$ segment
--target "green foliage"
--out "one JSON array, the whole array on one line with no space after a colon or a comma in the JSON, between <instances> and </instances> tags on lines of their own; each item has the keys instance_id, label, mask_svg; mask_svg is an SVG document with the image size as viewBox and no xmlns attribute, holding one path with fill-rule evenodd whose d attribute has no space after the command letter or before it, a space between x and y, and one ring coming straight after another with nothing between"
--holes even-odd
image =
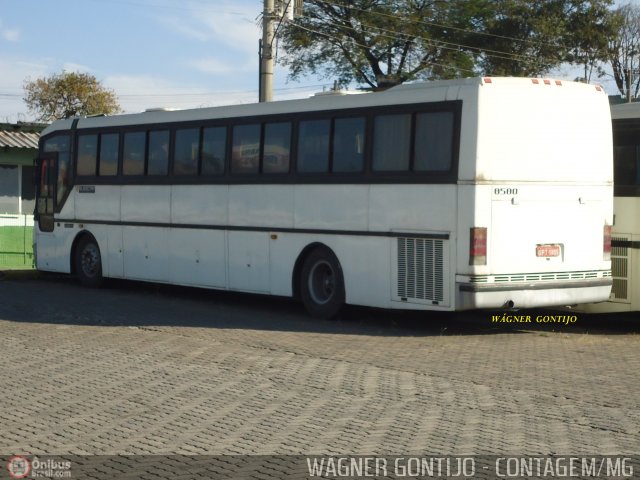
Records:
<instances>
[{"instance_id":1,"label":"green foliage","mask_svg":"<svg viewBox=\"0 0 640 480\"><path fill-rule=\"evenodd\" d=\"M640 86L640 5L627 4L618 8L615 12L618 16L618 21L616 34L611 36L608 52L608 61L613 71L613 77L622 96L628 98L637 97Z\"/></svg>"},{"instance_id":2,"label":"green foliage","mask_svg":"<svg viewBox=\"0 0 640 480\"><path fill-rule=\"evenodd\" d=\"M533 76L544 74L563 63L570 63L585 66L585 77L590 77L589 72L599 62L606 58L607 44L608 39L615 29L615 15L609 9L613 0L540 0L533 2L526 0L501 0L488 2L485 12L488 16L484 19L484 31L491 35L478 45L485 52L503 52L501 56L483 54L480 61L483 72L494 75Z\"/></svg>"},{"instance_id":3,"label":"green foliage","mask_svg":"<svg viewBox=\"0 0 640 480\"><path fill-rule=\"evenodd\" d=\"M474 2L411 0L362 0L329 2L320 0L305 1L304 14L283 29L282 40L286 55L281 58L281 63L289 66L291 78L295 79L310 73L338 79L342 83L356 82L375 88L383 88L418 78L445 78L473 74L473 55L459 48L456 43L460 31L434 25L434 23L445 23L460 27L469 27L467 9L463 5Z\"/></svg>"},{"instance_id":4,"label":"green foliage","mask_svg":"<svg viewBox=\"0 0 640 480\"><path fill-rule=\"evenodd\" d=\"M614 29L614 14L609 10L612 0L434 0L305 0L304 14L282 29L282 43L286 54L279 61L290 68L290 78L296 79L308 74L316 74L345 83L355 82L381 89L410 80L447 78L483 75L535 76L543 74L565 62L590 66L591 70L605 55L607 38Z\"/></svg>"},{"instance_id":5,"label":"green foliage","mask_svg":"<svg viewBox=\"0 0 640 480\"><path fill-rule=\"evenodd\" d=\"M24 87L25 94L24 100L30 112L36 114L38 121L48 121L86 115L107 114L117 113L121 110L114 92L103 87L97 79L92 75L84 73L64 72L58 74L54 74L49 77L37 79L33 81L25 80Z\"/></svg>"}]
</instances>

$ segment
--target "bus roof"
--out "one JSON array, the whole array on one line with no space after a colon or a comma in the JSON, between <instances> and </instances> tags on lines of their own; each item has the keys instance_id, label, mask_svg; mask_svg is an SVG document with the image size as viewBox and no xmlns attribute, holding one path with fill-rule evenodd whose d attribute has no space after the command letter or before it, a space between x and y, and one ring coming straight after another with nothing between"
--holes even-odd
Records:
<instances>
[{"instance_id":1,"label":"bus roof","mask_svg":"<svg viewBox=\"0 0 640 480\"><path fill-rule=\"evenodd\" d=\"M625 103L613 105L611 107L611 113L612 119L627 119L640 118L640 102L636 102L634 103Z\"/></svg>"},{"instance_id":2,"label":"bus roof","mask_svg":"<svg viewBox=\"0 0 640 480\"><path fill-rule=\"evenodd\" d=\"M582 88L594 86L571 82L555 80L507 77L477 77L473 78L410 83L399 85L383 92L369 93L365 95L318 95L303 99L202 108L170 111L166 110L147 111L142 113L72 118L54 122L42 132L42 136L60 130L70 129L74 120L78 119L77 129L102 128L135 125L146 125L240 117L265 116L292 113L334 110L452 100L460 98L459 87L478 87L489 84L493 86L517 86L524 89L527 84L534 87L540 83L562 85L566 87Z\"/></svg>"}]
</instances>

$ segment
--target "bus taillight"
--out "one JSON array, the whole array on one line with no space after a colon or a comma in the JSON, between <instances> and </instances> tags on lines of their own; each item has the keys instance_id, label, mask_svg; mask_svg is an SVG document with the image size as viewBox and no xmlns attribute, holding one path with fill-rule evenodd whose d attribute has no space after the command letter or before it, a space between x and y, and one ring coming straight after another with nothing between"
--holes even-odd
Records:
<instances>
[{"instance_id":1,"label":"bus taillight","mask_svg":"<svg viewBox=\"0 0 640 480\"><path fill-rule=\"evenodd\" d=\"M470 232L469 265L487 265L487 227L471 227Z\"/></svg>"},{"instance_id":2,"label":"bus taillight","mask_svg":"<svg viewBox=\"0 0 640 480\"><path fill-rule=\"evenodd\" d=\"M608 262L611 258L612 241L611 237L612 227L609 225L605 225L603 231L603 259Z\"/></svg>"}]
</instances>

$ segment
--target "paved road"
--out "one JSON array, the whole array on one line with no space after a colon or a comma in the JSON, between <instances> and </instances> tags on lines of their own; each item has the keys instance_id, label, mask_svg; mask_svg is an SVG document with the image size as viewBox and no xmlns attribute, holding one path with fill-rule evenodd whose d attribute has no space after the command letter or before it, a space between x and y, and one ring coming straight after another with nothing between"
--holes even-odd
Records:
<instances>
[{"instance_id":1,"label":"paved road","mask_svg":"<svg viewBox=\"0 0 640 480\"><path fill-rule=\"evenodd\" d=\"M65 276L8 274L0 279L0 367L5 381L0 393L0 452L39 454L462 454L502 453L513 454L638 453L640 439L640 322L628 317L578 317L577 324L555 329L538 325L494 325L488 312L459 317L350 308L341 318L334 322L309 319L298 304L280 299L115 281L102 290L84 289Z\"/></svg>"}]
</instances>

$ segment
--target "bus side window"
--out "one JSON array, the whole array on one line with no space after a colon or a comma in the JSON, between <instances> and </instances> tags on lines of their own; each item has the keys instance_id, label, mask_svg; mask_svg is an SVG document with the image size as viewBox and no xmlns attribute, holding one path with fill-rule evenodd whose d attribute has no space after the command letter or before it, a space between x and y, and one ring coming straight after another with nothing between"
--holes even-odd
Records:
<instances>
[{"instance_id":1,"label":"bus side window","mask_svg":"<svg viewBox=\"0 0 640 480\"><path fill-rule=\"evenodd\" d=\"M224 173L224 169L226 154L226 143L227 131L226 127L212 127L203 129L202 142L202 164L201 171L203 175L219 175Z\"/></svg>"},{"instance_id":2,"label":"bus side window","mask_svg":"<svg viewBox=\"0 0 640 480\"><path fill-rule=\"evenodd\" d=\"M190 128L188 129L178 129L175 134L174 157L174 174L182 176L187 175L197 175L198 171L199 152L200 128Z\"/></svg>"},{"instance_id":3,"label":"bus side window","mask_svg":"<svg viewBox=\"0 0 640 480\"><path fill-rule=\"evenodd\" d=\"M260 135L261 127L258 123L249 125L238 125L233 128L233 138L231 172L242 174L259 174Z\"/></svg>"},{"instance_id":4,"label":"bus side window","mask_svg":"<svg viewBox=\"0 0 640 480\"><path fill-rule=\"evenodd\" d=\"M97 152L98 134L91 134L89 135L78 135L78 148L77 175L82 176L95 176L97 168Z\"/></svg>"},{"instance_id":5,"label":"bus side window","mask_svg":"<svg viewBox=\"0 0 640 480\"><path fill-rule=\"evenodd\" d=\"M333 155L332 172L362 172L364 164L365 124L365 117L358 117L356 118L350 118L336 119L334 124L333 145Z\"/></svg>"},{"instance_id":6,"label":"bus side window","mask_svg":"<svg viewBox=\"0 0 640 480\"><path fill-rule=\"evenodd\" d=\"M266 123L264 133L264 140L262 166L262 172L267 174L272 173L288 173L290 161L291 127L291 123Z\"/></svg>"},{"instance_id":7,"label":"bus side window","mask_svg":"<svg viewBox=\"0 0 640 480\"><path fill-rule=\"evenodd\" d=\"M392 114L390 115L377 115L374 120L373 147L373 170L377 172L408 171L409 167L410 144L411 130L411 114Z\"/></svg>"},{"instance_id":8,"label":"bus side window","mask_svg":"<svg viewBox=\"0 0 640 480\"><path fill-rule=\"evenodd\" d=\"M101 134L98 173L101 176L113 176L117 175L118 167L119 137L119 133L114 133L112 134Z\"/></svg>"},{"instance_id":9,"label":"bus side window","mask_svg":"<svg viewBox=\"0 0 640 480\"><path fill-rule=\"evenodd\" d=\"M145 132L129 132L124 134L123 167L123 175L144 175L144 161L146 136Z\"/></svg>"},{"instance_id":10,"label":"bus side window","mask_svg":"<svg viewBox=\"0 0 640 480\"><path fill-rule=\"evenodd\" d=\"M329 142L330 120L313 120L311 121L302 121L299 125L298 153L297 158L297 171L303 173L324 173L329 171Z\"/></svg>"},{"instance_id":11,"label":"bus side window","mask_svg":"<svg viewBox=\"0 0 640 480\"><path fill-rule=\"evenodd\" d=\"M414 171L439 172L446 172L451 169L452 161L453 125L454 116L452 112L432 112L416 114Z\"/></svg>"},{"instance_id":12,"label":"bus side window","mask_svg":"<svg viewBox=\"0 0 640 480\"><path fill-rule=\"evenodd\" d=\"M153 131L149 132L148 160L147 171L147 175L168 175L169 143L170 134L168 130L163 130L161 131Z\"/></svg>"}]
</instances>

